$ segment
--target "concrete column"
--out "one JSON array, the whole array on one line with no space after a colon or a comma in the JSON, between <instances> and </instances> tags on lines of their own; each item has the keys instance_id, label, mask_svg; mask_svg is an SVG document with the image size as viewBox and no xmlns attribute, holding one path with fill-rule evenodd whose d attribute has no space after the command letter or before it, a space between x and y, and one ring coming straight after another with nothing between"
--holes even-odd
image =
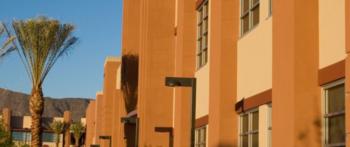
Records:
<instances>
[{"instance_id":1,"label":"concrete column","mask_svg":"<svg viewBox=\"0 0 350 147\"><path fill-rule=\"evenodd\" d=\"M209 0L209 61L210 67L209 108L208 147L220 147L222 146L233 147L237 146L237 115L234 110L234 105L236 101L237 69L237 43L239 32L239 1L237 0L230 1L226 0Z\"/></svg>"},{"instance_id":2,"label":"concrete column","mask_svg":"<svg viewBox=\"0 0 350 147\"><path fill-rule=\"evenodd\" d=\"M179 77L194 77L196 56L196 26L197 19L196 15L195 2L190 0L176 0L177 6L176 10L174 34L175 40L175 75ZM173 98L174 104L174 114L173 118L174 136L174 147L182 147L185 145L190 145L190 132L191 128L190 124L191 120L191 88L175 88L175 93Z\"/></svg>"},{"instance_id":3,"label":"concrete column","mask_svg":"<svg viewBox=\"0 0 350 147\"><path fill-rule=\"evenodd\" d=\"M6 130L9 131L11 130L11 110L8 108L3 108L2 113L2 117L4 125Z\"/></svg>"},{"instance_id":4,"label":"concrete column","mask_svg":"<svg viewBox=\"0 0 350 147\"><path fill-rule=\"evenodd\" d=\"M350 146L350 0L345 0L345 20L346 26L345 24L346 34L345 42L346 44L346 51L347 55L346 60L346 71L345 75L346 81L345 79L346 97L345 105L346 107L346 114L345 112L346 118L346 146Z\"/></svg>"},{"instance_id":5,"label":"concrete column","mask_svg":"<svg viewBox=\"0 0 350 147\"><path fill-rule=\"evenodd\" d=\"M95 132L96 133L95 136L94 140L95 142L93 143L97 144L101 144L101 142L99 138L100 135L101 137L101 132L103 125L103 119L104 115L103 114L104 110L103 103L103 94L102 92L98 92L97 94L96 92L96 112L95 112L96 114L95 119L96 123Z\"/></svg>"},{"instance_id":6,"label":"concrete column","mask_svg":"<svg viewBox=\"0 0 350 147\"><path fill-rule=\"evenodd\" d=\"M121 63L120 58L116 57L107 57L105 61L104 68L104 72L103 95L104 93L103 100L103 119L101 123L102 123L101 134L103 136L108 136L112 137L112 134L113 130L111 129L114 125L113 120L115 116L113 115L114 101L114 96L116 87L117 75L117 70ZM103 146L109 147L111 143L111 140L107 139L100 139L101 143L101 146L105 147Z\"/></svg>"},{"instance_id":7,"label":"concrete column","mask_svg":"<svg viewBox=\"0 0 350 147\"><path fill-rule=\"evenodd\" d=\"M114 103L113 112L114 117L113 118L113 123L114 125L112 127L113 132L112 137L112 145L115 146L122 146L120 147L126 146L124 143L124 135L123 131L124 125L125 124L121 123L121 117L123 117L126 115L124 105L124 103L121 90L117 90L119 89L115 90L114 100L113 103Z\"/></svg>"},{"instance_id":8,"label":"concrete column","mask_svg":"<svg viewBox=\"0 0 350 147\"><path fill-rule=\"evenodd\" d=\"M96 105L96 101L94 100L90 100L90 102L86 111L86 138L85 142L87 147L88 147L92 144L94 144L94 142L93 141L96 134L95 131L95 119Z\"/></svg>"},{"instance_id":9,"label":"concrete column","mask_svg":"<svg viewBox=\"0 0 350 147\"><path fill-rule=\"evenodd\" d=\"M172 126L173 106L173 88L165 87L164 80L166 76L170 76L174 74L174 30L175 2L172 0L141 0L141 14L142 20L140 24L141 32L141 41L139 56L140 61L139 68L139 80L138 103L137 111L140 119L139 134L139 147L150 146L168 146L169 142L169 138L168 134L155 132L155 127L168 127Z\"/></svg>"},{"instance_id":10,"label":"concrete column","mask_svg":"<svg viewBox=\"0 0 350 147\"><path fill-rule=\"evenodd\" d=\"M64 122L67 126L67 128L64 133L64 147L70 147L71 141L70 126L72 122L72 116L70 111L65 111L64 114Z\"/></svg>"},{"instance_id":11,"label":"concrete column","mask_svg":"<svg viewBox=\"0 0 350 147\"><path fill-rule=\"evenodd\" d=\"M273 126L272 141L272 146L277 147L311 147L322 146L321 135L322 135L321 128L322 123L320 89L318 85L319 45L318 4L318 0L273 0L273 55L272 110L272 122Z\"/></svg>"}]
</instances>

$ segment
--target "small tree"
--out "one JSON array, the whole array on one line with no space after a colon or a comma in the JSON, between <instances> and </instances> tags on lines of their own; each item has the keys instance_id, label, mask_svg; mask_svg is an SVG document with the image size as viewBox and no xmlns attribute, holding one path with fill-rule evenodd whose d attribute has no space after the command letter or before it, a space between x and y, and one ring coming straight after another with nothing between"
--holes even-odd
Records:
<instances>
[{"instance_id":1,"label":"small tree","mask_svg":"<svg viewBox=\"0 0 350 147\"><path fill-rule=\"evenodd\" d=\"M3 122L3 120L0 120L0 147L10 147L14 146L14 144L12 140L11 134L8 130L7 131Z\"/></svg>"},{"instance_id":2,"label":"small tree","mask_svg":"<svg viewBox=\"0 0 350 147\"><path fill-rule=\"evenodd\" d=\"M74 137L75 141L75 146L78 147L79 147L79 141L82 135L85 131L85 126L80 122L75 122L71 125L70 129L72 133L73 132Z\"/></svg>"},{"instance_id":3,"label":"small tree","mask_svg":"<svg viewBox=\"0 0 350 147\"><path fill-rule=\"evenodd\" d=\"M46 17L39 17L32 19L14 21L12 24L18 45L16 45L17 51L24 65L31 82L32 88L31 95L29 99L29 108L31 115L31 147L42 147L42 141L41 137L42 133L42 116L44 108L44 98L42 88L45 79L52 68L58 59L68 52L68 51L77 40L77 38L72 35L74 28L74 26L70 24L63 24L59 21L54 19L50 19Z\"/></svg>"},{"instance_id":4,"label":"small tree","mask_svg":"<svg viewBox=\"0 0 350 147\"><path fill-rule=\"evenodd\" d=\"M50 128L55 134L55 139L56 147L60 146L59 145L60 140L60 136L64 130L65 126L65 124L61 121L55 120L50 124Z\"/></svg>"}]
</instances>

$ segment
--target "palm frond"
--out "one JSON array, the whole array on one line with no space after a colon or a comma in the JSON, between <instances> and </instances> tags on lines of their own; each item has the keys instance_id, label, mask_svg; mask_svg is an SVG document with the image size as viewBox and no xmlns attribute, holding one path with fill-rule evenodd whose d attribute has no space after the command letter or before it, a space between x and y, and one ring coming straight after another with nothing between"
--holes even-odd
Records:
<instances>
[{"instance_id":1,"label":"palm frond","mask_svg":"<svg viewBox=\"0 0 350 147\"><path fill-rule=\"evenodd\" d=\"M15 37L9 34L8 30L4 24L0 22L0 39L4 38L4 42L0 44L0 58L5 57L3 56L7 55L16 49L14 42L15 41Z\"/></svg>"},{"instance_id":2,"label":"palm frond","mask_svg":"<svg viewBox=\"0 0 350 147\"><path fill-rule=\"evenodd\" d=\"M85 128L84 124L83 124L80 122L74 122L70 127L70 129L76 139L79 140L81 136L83 133L84 131L85 133Z\"/></svg>"},{"instance_id":3,"label":"palm frond","mask_svg":"<svg viewBox=\"0 0 350 147\"><path fill-rule=\"evenodd\" d=\"M65 124L61 121L55 120L50 124L50 128L55 134L59 134L63 132L64 130Z\"/></svg>"},{"instance_id":4,"label":"palm frond","mask_svg":"<svg viewBox=\"0 0 350 147\"><path fill-rule=\"evenodd\" d=\"M72 47L72 45L76 43L77 38L71 35L74 29L74 26L70 24L61 24L58 20L50 19L46 17L37 17L37 18L26 20L15 20L12 24L20 47L18 50L19 55L23 60L23 62L27 69L29 69L29 77L31 78L33 85L37 87L42 85L43 82L49 72L58 59Z\"/></svg>"}]
</instances>

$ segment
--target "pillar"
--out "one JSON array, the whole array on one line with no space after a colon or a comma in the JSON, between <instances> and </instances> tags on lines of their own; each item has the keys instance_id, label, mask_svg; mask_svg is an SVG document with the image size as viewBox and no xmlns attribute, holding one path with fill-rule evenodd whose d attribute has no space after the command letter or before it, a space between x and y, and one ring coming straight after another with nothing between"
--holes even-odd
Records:
<instances>
[{"instance_id":1,"label":"pillar","mask_svg":"<svg viewBox=\"0 0 350 147\"><path fill-rule=\"evenodd\" d=\"M71 141L70 126L72 122L72 115L70 111L64 111L64 123L65 123L67 127L65 128L67 128L64 133L64 147L70 147Z\"/></svg>"},{"instance_id":2,"label":"pillar","mask_svg":"<svg viewBox=\"0 0 350 147\"><path fill-rule=\"evenodd\" d=\"M273 0L273 52L273 75L272 84L273 88L272 93L272 122L273 126L272 141L272 146L277 147L297 147L306 146L311 147L322 146L321 135L321 124L322 120L321 111L321 106L320 89L318 85L318 76L319 54L318 50L319 46L318 7L318 0Z\"/></svg>"},{"instance_id":3,"label":"pillar","mask_svg":"<svg viewBox=\"0 0 350 147\"><path fill-rule=\"evenodd\" d=\"M180 77L194 77L196 56L196 22L197 22L195 2L190 0L176 0L177 6L176 10L175 23L175 35L174 33L175 40L175 76ZM186 87L184 88L175 88L175 93L173 98L174 104L174 118L173 122L174 132L174 147L182 147L185 145L190 145L190 132L191 128L190 124L191 120L191 88Z\"/></svg>"},{"instance_id":4,"label":"pillar","mask_svg":"<svg viewBox=\"0 0 350 147\"><path fill-rule=\"evenodd\" d=\"M237 70L237 43L239 32L239 1L237 0L232 1L224 0L209 0L209 52L210 76L209 83L210 81L209 102L209 113L208 130L209 128L208 143L208 147L233 147L237 146L237 115L234 110L234 105L236 101Z\"/></svg>"}]
</instances>

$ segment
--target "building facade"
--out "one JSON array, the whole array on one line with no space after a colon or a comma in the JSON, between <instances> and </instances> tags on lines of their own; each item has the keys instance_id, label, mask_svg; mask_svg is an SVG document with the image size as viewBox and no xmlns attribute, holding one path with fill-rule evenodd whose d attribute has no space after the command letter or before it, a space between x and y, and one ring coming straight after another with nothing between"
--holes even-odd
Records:
<instances>
[{"instance_id":1,"label":"building facade","mask_svg":"<svg viewBox=\"0 0 350 147\"><path fill-rule=\"evenodd\" d=\"M16 116L12 115L11 110L7 108L4 108L0 116L1 121L2 121L5 128L7 130L11 133L12 139L15 145L15 146L19 146L30 145L31 139L31 116ZM42 120L43 133L42 134L43 146L46 147L55 147L56 145L56 137L55 133L51 130L50 125L53 121L59 121L67 123L71 123L72 119L70 118L71 114L71 112L69 111L65 111L63 117L43 117ZM75 139L68 128L65 132L60 135L59 147L60 146L69 147L74 145L74 142L71 141ZM80 139L81 144L84 144L85 138L83 133L81 140ZM85 118L81 118L80 122L81 121L84 126L86 123L86 119Z\"/></svg>"},{"instance_id":2,"label":"building facade","mask_svg":"<svg viewBox=\"0 0 350 147\"><path fill-rule=\"evenodd\" d=\"M195 145L197 147L313 147L350 146L350 139L348 134L350 130L349 79L350 69L348 53L350 52L350 0L188 0L124 0L122 46L121 62L111 70L112 79L106 81L106 71L103 91L91 105L87 111L87 142L93 140L95 144L107 145L94 140L99 136L99 123L110 129L111 146L135 146L146 147L161 146L188 147L191 142L191 89L184 87L171 88L165 86L165 77L196 77ZM114 85L110 90L106 90L106 84ZM113 121L102 121L98 119L113 119Z\"/></svg>"}]
</instances>

